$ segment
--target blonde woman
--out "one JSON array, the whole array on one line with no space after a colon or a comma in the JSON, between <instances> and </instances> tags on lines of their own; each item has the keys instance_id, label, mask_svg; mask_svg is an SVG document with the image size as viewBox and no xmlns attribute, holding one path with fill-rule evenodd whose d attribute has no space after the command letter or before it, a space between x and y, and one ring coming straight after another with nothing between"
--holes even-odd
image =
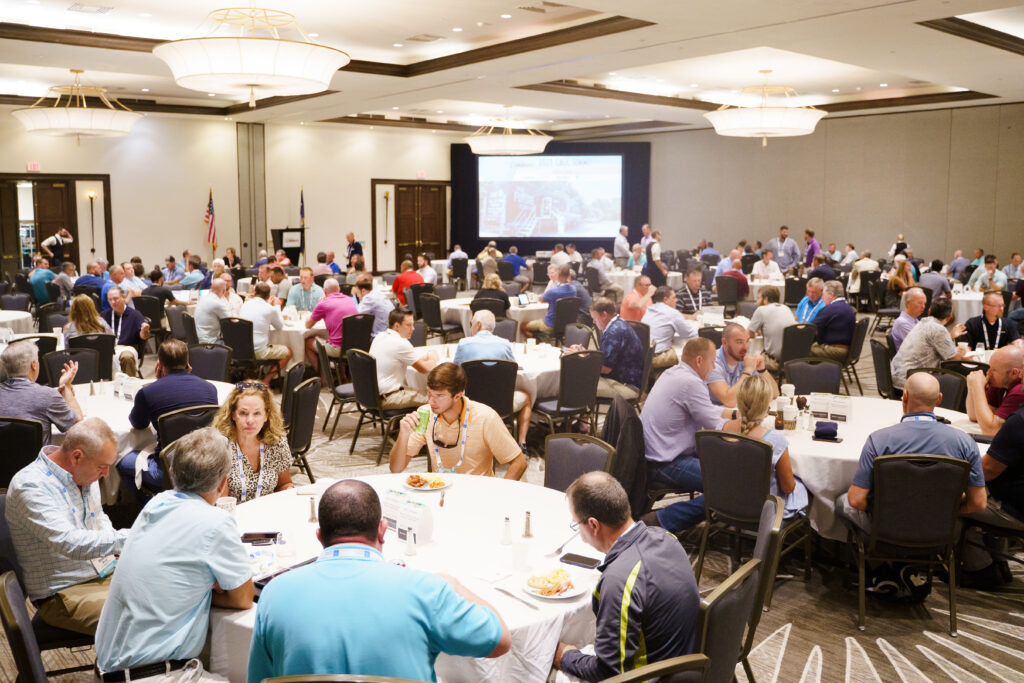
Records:
<instances>
[{"instance_id":1,"label":"blonde woman","mask_svg":"<svg viewBox=\"0 0 1024 683\"><path fill-rule=\"evenodd\" d=\"M899 258L896 259L896 265L894 273L887 283L886 298L885 306L890 307L898 307L903 293L908 289L915 286L915 282L912 265L905 257Z\"/></svg>"},{"instance_id":2,"label":"blonde woman","mask_svg":"<svg viewBox=\"0 0 1024 683\"><path fill-rule=\"evenodd\" d=\"M772 448L772 459L774 475L771 479L771 494L779 496L785 501L785 519L804 513L808 504L808 493L804 485L793 473L788 451L788 442L781 432L764 427L761 422L767 416L772 398L773 389L765 374L758 374L745 378L739 386L736 403L738 418L725 423L722 430L748 436L767 442Z\"/></svg>"},{"instance_id":3,"label":"blonde woman","mask_svg":"<svg viewBox=\"0 0 1024 683\"><path fill-rule=\"evenodd\" d=\"M228 439L232 458L232 467L228 476L228 495L237 498L240 503L293 487L289 472L292 461L280 410L272 398L269 388L260 382L249 381L237 384L216 415L213 426Z\"/></svg>"},{"instance_id":4,"label":"blonde woman","mask_svg":"<svg viewBox=\"0 0 1024 683\"><path fill-rule=\"evenodd\" d=\"M113 330L100 316L91 297L85 294L78 294L72 301L69 312L68 322L63 331L65 346L70 339L87 334L113 334Z\"/></svg>"},{"instance_id":5,"label":"blonde woman","mask_svg":"<svg viewBox=\"0 0 1024 683\"><path fill-rule=\"evenodd\" d=\"M504 291L500 277L497 273L489 273L484 278L481 289L475 294L474 299L489 298L498 300L503 302L506 314L510 307L510 302L507 293Z\"/></svg>"}]
</instances>

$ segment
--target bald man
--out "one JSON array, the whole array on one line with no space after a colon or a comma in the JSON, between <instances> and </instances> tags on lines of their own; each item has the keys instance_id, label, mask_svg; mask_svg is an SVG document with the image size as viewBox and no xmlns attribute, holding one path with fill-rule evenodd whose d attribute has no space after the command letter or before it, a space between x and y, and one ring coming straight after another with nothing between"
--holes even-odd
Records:
<instances>
[{"instance_id":1,"label":"bald man","mask_svg":"<svg viewBox=\"0 0 1024 683\"><path fill-rule=\"evenodd\" d=\"M883 428L869 435L863 447L857 471L847 493L840 495L834 503L838 515L851 521L869 534L871 525L868 497L873 481L873 465L875 457L894 454L930 454L947 456L966 460L970 465L968 487L960 506L960 513L978 512L986 508L987 500L984 475L977 445L967 433L954 427L937 422L934 409L942 400L938 379L926 373L914 373L907 378L902 399L904 413L899 424Z\"/></svg>"},{"instance_id":2,"label":"bald man","mask_svg":"<svg viewBox=\"0 0 1024 683\"><path fill-rule=\"evenodd\" d=\"M229 288L226 282L220 278L212 279L209 294L202 297L197 305L194 316L198 340L201 343L221 343L221 338L220 320L231 316L228 296Z\"/></svg>"},{"instance_id":3,"label":"bald man","mask_svg":"<svg viewBox=\"0 0 1024 683\"><path fill-rule=\"evenodd\" d=\"M995 351L991 356L987 373L977 370L967 376L967 413L972 422L977 422L984 435L995 435L1004 422L1024 404L1024 386L1021 381L1024 370L1024 352L1018 344L1011 344Z\"/></svg>"}]
</instances>

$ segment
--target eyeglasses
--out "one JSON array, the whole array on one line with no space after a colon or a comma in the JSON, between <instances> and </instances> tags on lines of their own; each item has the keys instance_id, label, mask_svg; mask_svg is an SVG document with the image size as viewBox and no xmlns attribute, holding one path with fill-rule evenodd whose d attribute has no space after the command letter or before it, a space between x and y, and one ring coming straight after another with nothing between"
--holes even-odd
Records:
<instances>
[{"instance_id":1,"label":"eyeglasses","mask_svg":"<svg viewBox=\"0 0 1024 683\"><path fill-rule=\"evenodd\" d=\"M261 382L255 382L249 381L247 382L241 382L236 384L235 387L237 390L242 391L249 389L268 390L268 386Z\"/></svg>"},{"instance_id":2,"label":"eyeglasses","mask_svg":"<svg viewBox=\"0 0 1024 683\"><path fill-rule=\"evenodd\" d=\"M569 523L569 527L572 531L576 532L579 531L579 522L578 522L574 520Z\"/></svg>"}]
</instances>

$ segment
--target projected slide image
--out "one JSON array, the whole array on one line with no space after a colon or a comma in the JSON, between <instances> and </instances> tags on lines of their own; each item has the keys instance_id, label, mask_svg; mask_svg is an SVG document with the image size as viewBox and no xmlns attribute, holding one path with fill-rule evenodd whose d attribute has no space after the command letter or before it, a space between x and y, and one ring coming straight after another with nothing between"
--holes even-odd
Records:
<instances>
[{"instance_id":1,"label":"projected slide image","mask_svg":"<svg viewBox=\"0 0 1024 683\"><path fill-rule=\"evenodd\" d=\"M621 224L622 157L617 155L601 156L563 155L513 157L485 156L478 159L479 217L479 236L490 238L503 237L510 238L543 237L614 237Z\"/></svg>"}]
</instances>

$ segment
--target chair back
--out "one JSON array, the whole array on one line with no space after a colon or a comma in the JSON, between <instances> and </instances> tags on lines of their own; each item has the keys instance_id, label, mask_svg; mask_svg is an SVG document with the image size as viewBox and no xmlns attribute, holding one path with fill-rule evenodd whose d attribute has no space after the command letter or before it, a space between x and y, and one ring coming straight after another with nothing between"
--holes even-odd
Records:
<instances>
[{"instance_id":1,"label":"chair back","mask_svg":"<svg viewBox=\"0 0 1024 683\"><path fill-rule=\"evenodd\" d=\"M389 287L391 286L398 275L398 273L394 272L383 273L382 277L386 285Z\"/></svg>"},{"instance_id":2,"label":"chair back","mask_svg":"<svg viewBox=\"0 0 1024 683\"><path fill-rule=\"evenodd\" d=\"M545 460L544 483L545 487L564 492L575 479L588 472L597 471L612 472L615 449L609 444L591 435L564 434L551 434L545 438Z\"/></svg>"},{"instance_id":3,"label":"chair back","mask_svg":"<svg viewBox=\"0 0 1024 683\"><path fill-rule=\"evenodd\" d=\"M452 271L452 277L459 281L465 281L467 277L468 265L468 258L456 258L449 261Z\"/></svg>"},{"instance_id":4,"label":"chair back","mask_svg":"<svg viewBox=\"0 0 1024 683\"><path fill-rule=\"evenodd\" d=\"M960 502L968 484L970 464L962 459L937 455L901 454L876 457L873 464L872 504L872 524L868 552L872 552L879 543L922 549L949 547L956 540L955 529L959 515Z\"/></svg>"},{"instance_id":5,"label":"chair back","mask_svg":"<svg viewBox=\"0 0 1024 683\"><path fill-rule=\"evenodd\" d=\"M58 304L61 297L61 291L59 286L52 282L45 282L45 287L49 301Z\"/></svg>"},{"instance_id":6,"label":"chair back","mask_svg":"<svg viewBox=\"0 0 1024 683\"><path fill-rule=\"evenodd\" d=\"M314 283L322 288L327 279L332 277L332 274L324 274L314 275Z\"/></svg>"},{"instance_id":7,"label":"chair back","mask_svg":"<svg viewBox=\"0 0 1024 683\"><path fill-rule=\"evenodd\" d=\"M225 345L232 349L232 360L237 361L255 361L255 353L253 339L253 324L250 320L234 317L220 319L221 335Z\"/></svg>"},{"instance_id":8,"label":"chair back","mask_svg":"<svg viewBox=\"0 0 1024 683\"><path fill-rule=\"evenodd\" d=\"M146 295L140 295L132 297L132 302L137 310L150 320L152 328L162 328L165 315L163 303L155 297Z\"/></svg>"},{"instance_id":9,"label":"chair back","mask_svg":"<svg viewBox=\"0 0 1024 683\"><path fill-rule=\"evenodd\" d=\"M0 459L0 490L6 491L12 478L20 469L34 461L43 446L43 424L38 420L15 417L0 416L0 440L4 445L6 456Z\"/></svg>"},{"instance_id":10,"label":"chair back","mask_svg":"<svg viewBox=\"0 0 1024 683\"><path fill-rule=\"evenodd\" d=\"M811 348L816 338L817 328L813 323L798 323L784 327L782 345L778 360L780 364L800 358L810 357Z\"/></svg>"},{"instance_id":11,"label":"chair back","mask_svg":"<svg viewBox=\"0 0 1024 683\"><path fill-rule=\"evenodd\" d=\"M863 351L863 347L867 337L867 333L870 323L869 319L865 317L856 321L848 354L845 363L852 364L856 363L859 359Z\"/></svg>"},{"instance_id":12,"label":"chair back","mask_svg":"<svg viewBox=\"0 0 1024 683\"><path fill-rule=\"evenodd\" d=\"M17 341L32 341L36 344L40 361L40 368L36 383L46 386L49 380L47 370L41 359L47 354L56 351L57 345L57 338L49 334L39 334L41 335L25 336L20 337ZM46 328L40 324L40 330L45 332Z\"/></svg>"},{"instance_id":13,"label":"chair back","mask_svg":"<svg viewBox=\"0 0 1024 683\"><path fill-rule=\"evenodd\" d=\"M760 258L756 254L751 253L741 255L741 272L746 275L750 275L754 266Z\"/></svg>"},{"instance_id":14,"label":"chair back","mask_svg":"<svg viewBox=\"0 0 1024 683\"><path fill-rule=\"evenodd\" d=\"M533 267L533 279L532 284L537 285L546 285L548 281L547 270L550 261L546 259L537 259Z\"/></svg>"},{"instance_id":15,"label":"chair back","mask_svg":"<svg viewBox=\"0 0 1024 683\"><path fill-rule=\"evenodd\" d=\"M706 326L698 328L698 336L712 341L716 348L720 348L722 345L722 340L724 329L724 327L710 326Z\"/></svg>"},{"instance_id":16,"label":"chair back","mask_svg":"<svg viewBox=\"0 0 1024 683\"><path fill-rule=\"evenodd\" d=\"M505 293L510 299L518 296L521 290L521 286L520 283L512 281L514 282L506 282L502 284L502 289Z\"/></svg>"},{"instance_id":17,"label":"chair back","mask_svg":"<svg viewBox=\"0 0 1024 683\"><path fill-rule=\"evenodd\" d=\"M489 406L500 416L504 418L513 414L514 395L518 364L513 361L494 359L479 359L463 362L462 367L466 376L466 397Z\"/></svg>"},{"instance_id":18,"label":"chair back","mask_svg":"<svg viewBox=\"0 0 1024 683\"><path fill-rule=\"evenodd\" d=\"M898 350L892 333L891 327L886 334L887 349L887 353L890 363L895 356Z\"/></svg>"},{"instance_id":19,"label":"chair back","mask_svg":"<svg viewBox=\"0 0 1024 683\"><path fill-rule=\"evenodd\" d=\"M730 432L707 430L701 430L696 433L696 450L700 461L708 519L717 518L728 523L750 527L758 523L764 502L769 494L772 471L772 446L765 441Z\"/></svg>"},{"instance_id":20,"label":"chair back","mask_svg":"<svg viewBox=\"0 0 1024 683\"><path fill-rule=\"evenodd\" d=\"M473 299L470 303L470 309L472 313L482 310L487 310L493 313L496 319L502 319L506 317L506 312L505 303L498 299L489 297L479 297Z\"/></svg>"},{"instance_id":21,"label":"chair back","mask_svg":"<svg viewBox=\"0 0 1024 683\"><path fill-rule=\"evenodd\" d=\"M739 302L738 287L739 282L736 277L728 275L722 275L715 279L717 298L718 304L733 308Z\"/></svg>"},{"instance_id":22,"label":"chair back","mask_svg":"<svg viewBox=\"0 0 1024 683\"><path fill-rule=\"evenodd\" d=\"M306 369L306 365L300 362L287 369L284 375L284 379L282 384L280 408L283 419L286 426L290 424L290 417L292 413L292 397L293 391L303 380Z\"/></svg>"},{"instance_id":23,"label":"chair back","mask_svg":"<svg viewBox=\"0 0 1024 683\"><path fill-rule=\"evenodd\" d=\"M290 412L287 431L289 446L293 454L306 452L311 444L321 388L321 379L313 377L287 389L290 396Z\"/></svg>"},{"instance_id":24,"label":"chair back","mask_svg":"<svg viewBox=\"0 0 1024 683\"><path fill-rule=\"evenodd\" d=\"M417 306L423 320L429 330L439 332L443 330L443 324L440 307L440 300L434 293L421 293L418 299Z\"/></svg>"},{"instance_id":25,"label":"chair back","mask_svg":"<svg viewBox=\"0 0 1024 683\"><path fill-rule=\"evenodd\" d=\"M737 310L736 314L739 316L743 316L751 319L758 306L757 301L739 301L737 305Z\"/></svg>"},{"instance_id":26,"label":"chair back","mask_svg":"<svg viewBox=\"0 0 1024 683\"><path fill-rule=\"evenodd\" d=\"M705 254L699 256L699 260L703 263L709 266L713 267L717 266L717 265L720 260L720 256L715 254Z\"/></svg>"},{"instance_id":27,"label":"chair back","mask_svg":"<svg viewBox=\"0 0 1024 683\"><path fill-rule=\"evenodd\" d=\"M954 372L965 377L972 372L979 370L986 374L990 366L987 363L964 360L949 360L940 362L940 368Z\"/></svg>"},{"instance_id":28,"label":"chair back","mask_svg":"<svg viewBox=\"0 0 1024 683\"><path fill-rule=\"evenodd\" d=\"M444 300L456 298L456 289L455 285L449 284L441 284L435 286L435 292L439 299Z\"/></svg>"},{"instance_id":29,"label":"chair back","mask_svg":"<svg viewBox=\"0 0 1024 683\"><path fill-rule=\"evenodd\" d=\"M564 337L566 325L576 321L581 301L580 297L563 297L555 302L554 332L553 332L557 345L561 345Z\"/></svg>"},{"instance_id":30,"label":"chair back","mask_svg":"<svg viewBox=\"0 0 1024 683\"><path fill-rule=\"evenodd\" d=\"M300 268L297 266L285 266L284 269L285 272L288 277L298 276L300 273Z\"/></svg>"},{"instance_id":31,"label":"chair back","mask_svg":"<svg viewBox=\"0 0 1024 683\"><path fill-rule=\"evenodd\" d=\"M566 325L564 333L564 345L570 347L575 345L579 345L584 349L591 348L591 343L594 339L593 329L588 326L578 322L574 322ZM595 342L594 349L597 346Z\"/></svg>"},{"instance_id":32,"label":"chair back","mask_svg":"<svg viewBox=\"0 0 1024 683\"><path fill-rule=\"evenodd\" d=\"M167 321L172 337L179 340L187 343L188 333L184 320L185 310L182 306L175 305L166 307L165 312Z\"/></svg>"},{"instance_id":33,"label":"chair back","mask_svg":"<svg viewBox=\"0 0 1024 683\"><path fill-rule=\"evenodd\" d=\"M41 323L45 317L54 313L60 313L62 309L59 303L51 302L52 303L47 303L37 306L36 311L36 317ZM49 331L48 329L40 325L40 331Z\"/></svg>"},{"instance_id":34,"label":"chair back","mask_svg":"<svg viewBox=\"0 0 1024 683\"><path fill-rule=\"evenodd\" d=\"M803 278L786 278L784 290L784 304L794 306L799 304L806 292L806 286L807 280Z\"/></svg>"},{"instance_id":35,"label":"chair back","mask_svg":"<svg viewBox=\"0 0 1024 683\"><path fill-rule=\"evenodd\" d=\"M823 393L838 394L841 381L841 363L830 359L809 357L787 361L784 365L784 371L785 381L794 385L796 394L804 395L816 392Z\"/></svg>"},{"instance_id":36,"label":"chair back","mask_svg":"<svg viewBox=\"0 0 1024 683\"><path fill-rule=\"evenodd\" d=\"M97 371L100 380L112 380L112 367L116 338L113 334L87 334L71 338L68 343L69 349L78 349L82 348L95 350L99 353Z\"/></svg>"},{"instance_id":37,"label":"chair back","mask_svg":"<svg viewBox=\"0 0 1024 683\"><path fill-rule=\"evenodd\" d=\"M412 291L412 296L415 308L414 313L415 317L420 317L419 313L420 309L420 296L425 293L434 294L434 285L429 283L414 283L408 288Z\"/></svg>"},{"instance_id":38,"label":"chair back","mask_svg":"<svg viewBox=\"0 0 1024 683\"><path fill-rule=\"evenodd\" d=\"M355 399L363 410L379 410L381 401L378 385L376 359L368 353L357 349L350 349L347 353L347 360L350 377L352 381Z\"/></svg>"},{"instance_id":39,"label":"chair back","mask_svg":"<svg viewBox=\"0 0 1024 683\"><path fill-rule=\"evenodd\" d=\"M494 335L505 339L510 342L515 342L517 329L515 321L510 319L504 319L496 322L493 332Z\"/></svg>"},{"instance_id":40,"label":"chair back","mask_svg":"<svg viewBox=\"0 0 1024 683\"><path fill-rule=\"evenodd\" d=\"M589 266L585 268L585 277L587 285L587 290L592 294L599 294L603 289L600 280L600 275L597 269Z\"/></svg>"},{"instance_id":41,"label":"chair back","mask_svg":"<svg viewBox=\"0 0 1024 683\"><path fill-rule=\"evenodd\" d=\"M351 348L359 349L368 352L371 344L373 327L375 320L373 314L363 313L358 313L345 316L342 321L342 353Z\"/></svg>"},{"instance_id":42,"label":"chair back","mask_svg":"<svg viewBox=\"0 0 1024 683\"><path fill-rule=\"evenodd\" d=\"M891 360L886 345L874 339L870 339L870 344L877 388L879 394L884 398L889 399L893 399L897 398L894 385L892 381L891 364Z\"/></svg>"},{"instance_id":43,"label":"chair back","mask_svg":"<svg viewBox=\"0 0 1024 683\"><path fill-rule=\"evenodd\" d=\"M929 311L933 297L933 290L930 288L917 285L924 293L926 297L925 311Z\"/></svg>"},{"instance_id":44,"label":"chair back","mask_svg":"<svg viewBox=\"0 0 1024 683\"><path fill-rule=\"evenodd\" d=\"M415 319L419 319L420 315L418 314L417 303L413 295L411 288L407 287L403 289L403 296L405 303L405 305L412 313Z\"/></svg>"},{"instance_id":45,"label":"chair back","mask_svg":"<svg viewBox=\"0 0 1024 683\"><path fill-rule=\"evenodd\" d=\"M90 348L75 348L52 352L43 356L41 364L46 370L49 386L57 387L65 362L74 361L78 364L78 370L72 382L73 386L100 380L99 372L100 360L99 352Z\"/></svg>"},{"instance_id":46,"label":"chair back","mask_svg":"<svg viewBox=\"0 0 1024 683\"><path fill-rule=\"evenodd\" d=\"M752 559L760 560L762 566L760 583L756 599L751 612L751 616L741 654L745 658L751 651L767 594L776 578L771 568L778 566L778 561L781 554L781 532L784 521L785 507L784 501L779 496L769 495L763 504L754 547L752 553Z\"/></svg>"},{"instance_id":47,"label":"chair back","mask_svg":"<svg viewBox=\"0 0 1024 683\"><path fill-rule=\"evenodd\" d=\"M21 294L8 294L0 295L0 309L4 310L19 311L29 311L31 303L30 294L19 293Z\"/></svg>"},{"instance_id":48,"label":"chair back","mask_svg":"<svg viewBox=\"0 0 1024 683\"><path fill-rule=\"evenodd\" d=\"M421 320L417 320L414 324L414 329L409 341L415 347L421 347L426 345L427 333L427 325Z\"/></svg>"},{"instance_id":49,"label":"chair back","mask_svg":"<svg viewBox=\"0 0 1024 683\"><path fill-rule=\"evenodd\" d=\"M55 312L50 313L39 316L39 330L42 332L51 331L55 328L59 328L63 329L68 323L68 317L66 314Z\"/></svg>"},{"instance_id":50,"label":"chair back","mask_svg":"<svg viewBox=\"0 0 1024 683\"><path fill-rule=\"evenodd\" d=\"M514 273L514 267L512 263L502 260L497 260L497 268L500 279L504 282L512 281L515 276Z\"/></svg>"},{"instance_id":51,"label":"chair back","mask_svg":"<svg viewBox=\"0 0 1024 683\"><path fill-rule=\"evenodd\" d=\"M220 406L211 404L191 406L171 411L159 417L157 426L158 438L161 444L167 445L193 431L209 426L212 422Z\"/></svg>"},{"instance_id":52,"label":"chair back","mask_svg":"<svg viewBox=\"0 0 1024 683\"><path fill-rule=\"evenodd\" d=\"M181 317L183 322L186 336L185 342L188 346L199 344L197 329L194 317L188 313L183 313Z\"/></svg>"},{"instance_id":53,"label":"chair back","mask_svg":"<svg viewBox=\"0 0 1024 683\"><path fill-rule=\"evenodd\" d=\"M941 368L917 368L908 370L907 377L919 372L924 372L930 374L938 380L942 394L942 400L939 407L961 412L966 412L965 398L966 394L966 380L964 376L951 370L945 370Z\"/></svg>"},{"instance_id":54,"label":"chair back","mask_svg":"<svg viewBox=\"0 0 1024 683\"><path fill-rule=\"evenodd\" d=\"M599 351L584 350L579 352L564 354L561 358L557 407L561 410L581 410L593 408L597 397L597 387L605 355Z\"/></svg>"},{"instance_id":55,"label":"chair back","mask_svg":"<svg viewBox=\"0 0 1024 683\"><path fill-rule=\"evenodd\" d=\"M751 559L700 602L698 617L698 627L700 651L712 661L703 680L707 683L728 683L734 679L734 673L742 648L744 634L748 626L760 584L760 573L765 570L760 560Z\"/></svg>"},{"instance_id":56,"label":"chair back","mask_svg":"<svg viewBox=\"0 0 1024 683\"><path fill-rule=\"evenodd\" d=\"M647 323L631 320L626 321L637 335L643 347L643 348L648 348L651 344L650 326Z\"/></svg>"},{"instance_id":57,"label":"chair back","mask_svg":"<svg viewBox=\"0 0 1024 683\"><path fill-rule=\"evenodd\" d=\"M333 361L327 354L325 343L323 339L317 339L314 343L316 348L319 365L319 375L323 386L331 390L335 387L340 384Z\"/></svg>"},{"instance_id":58,"label":"chair back","mask_svg":"<svg viewBox=\"0 0 1024 683\"><path fill-rule=\"evenodd\" d=\"M224 344L210 343L203 343L189 346L189 363L192 369L192 374L203 379L211 381L229 381L228 373L232 357L232 349Z\"/></svg>"},{"instance_id":59,"label":"chair back","mask_svg":"<svg viewBox=\"0 0 1024 683\"><path fill-rule=\"evenodd\" d=\"M0 576L1 589L0 594L0 615L8 644L15 661L18 674L17 679L23 683L47 683L49 679L42 660L40 650L27 608L25 595L15 572L9 571Z\"/></svg>"}]
</instances>

